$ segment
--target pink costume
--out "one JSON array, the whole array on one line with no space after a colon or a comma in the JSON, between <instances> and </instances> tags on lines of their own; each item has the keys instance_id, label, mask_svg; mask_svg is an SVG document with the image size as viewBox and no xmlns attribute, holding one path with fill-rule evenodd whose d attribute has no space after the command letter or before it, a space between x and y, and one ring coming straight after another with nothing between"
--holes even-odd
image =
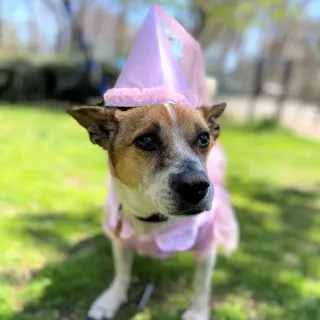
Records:
<instances>
[{"instance_id":1,"label":"pink costume","mask_svg":"<svg viewBox=\"0 0 320 320\"><path fill-rule=\"evenodd\" d=\"M146 104L164 103L183 104L192 108L211 105L210 96L206 91L204 62L202 52L199 45L176 20L169 16L155 4L150 11L143 25L138 34L132 50L114 88L107 91L104 96L106 105L110 107L129 107L142 106ZM192 251L199 257L220 244L224 249L225 253L230 254L238 247L238 225L234 213L230 204L228 194L223 184L226 164L226 160L220 144L215 144L210 153L207 163L207 169L214 186L214 199L212 209L199 215L181 219L181 223L154 236L138 235L128 219L121 217L122 227L119 233L116 232L119 215L118 209L119 205L111 183L107 205L107 215L103 224L104 231L111 239L122 242L126 245L134 247L138 253L159 258L166 258L178 252Z\"/></svg>"}]
</instances>

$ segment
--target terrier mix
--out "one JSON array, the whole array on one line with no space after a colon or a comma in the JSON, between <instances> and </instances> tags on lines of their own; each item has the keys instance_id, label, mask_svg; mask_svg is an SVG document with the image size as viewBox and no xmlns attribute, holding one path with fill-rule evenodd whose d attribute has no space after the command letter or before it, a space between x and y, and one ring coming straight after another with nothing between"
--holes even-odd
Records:
<instances>
[{"instance_id":1,"label":"terrier mix","mask_svg":"<svg viewBox=\"0 0 320 320\"><path fill-rule=\"evenodd\" d=\"M217 120L227 105L223 103L210 107L199 107L205 84L205 80L202 57L193 39L192 46L198 67L196 76L191 69L192 64L183 64L182 73L173 57L166 34L159 31L164 22L182 39L182 44L186 45L186 39L190 42L181 26L155 5L151 10L133 49L114 89L108 90L104 98L105 106L75 107L67 111L88 131L91 142L98 145L108 152L110 185L104 229L112 241L115 275L111 285L93 304L89 312L89 317L96 320L113 318L121 305L126 301L131 278L131 269L134 252L158 258L167 258L178 252L191 251L195 254L197 263L195 278L194 296L190 307L181 318L185 320L209 320L210 314L211 279L216 257L216 245L222 245L228 253L236 249L238 233L237 224L223 184L225 161L221 147L215 143L220 133L220 128ZM162 73L170 64L171 82L162 74L157 77L157 70ZM154 30L155 34L145 41L146 31L150 36L150 30ZM141 53L140 49L147 42L147 48ZM193 96L197 97L197 101L192 101Z\"/></svg>"}]
</instances>

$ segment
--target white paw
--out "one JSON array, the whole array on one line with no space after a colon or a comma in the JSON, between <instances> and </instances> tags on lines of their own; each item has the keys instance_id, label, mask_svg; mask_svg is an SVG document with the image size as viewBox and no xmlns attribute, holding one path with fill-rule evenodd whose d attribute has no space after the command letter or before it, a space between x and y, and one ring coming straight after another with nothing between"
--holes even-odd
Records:
<instances>
[{"instance_id":1,"label":"white paw","mask_svg":"<svg viewBox=\"0 0 320 320\"><path fill-rule=\"evenodd\" d=\"M199 308L192 307L186 311L182 316L182 320L210 320L210 308L207 307Z\"/></svg>"},{"instance_id":2,"label":"white paw","mask_svg":"<svg viewBox=\"0 0 320 320\"><path fill-rule=\"evenodd\" d=\"M126 293L123 289L118 286L112 286L102 294L97 299L92 305L88 313L89 318L94 320L111 319L115 316L121 305L127 301Z\"/></svg>"}]
</instances>

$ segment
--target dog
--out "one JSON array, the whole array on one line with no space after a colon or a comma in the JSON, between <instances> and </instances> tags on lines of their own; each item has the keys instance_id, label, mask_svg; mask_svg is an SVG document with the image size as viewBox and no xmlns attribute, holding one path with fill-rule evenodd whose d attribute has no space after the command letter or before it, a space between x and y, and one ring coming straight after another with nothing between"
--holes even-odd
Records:
<instances>
[{"instance_id":1,"label":"dog","mask_svg":"<svg viewBox=\"0 0 320 320\"><path fill-rule=\"evenodd\" d=\"M218 235L212 240L211 229L219 224L219 215L213 215L214 223L206 229L206 218L217 208L213 208L219 187L214 186L207 167L211 157L215 158L214 152L220 152L220 147L216 142L220 134L219 118L227 105L222 103L209 107L191 108L187 106L167 103L130 108L122 108L95 106L73 107L67 111L78 123L88 131L90 141L108 152L110 177L110 191L105 230L112 240L115 275L110 287L93 303L88 314L91 319L112 319L120 307L127 299L127 294L131 280L131 267L135 251L157 257L166 258L177 252L191 250L196 252L196 267L194 279L194 290L190 308L182 316L183 320L210 320L211 280L216 258L216 249L219 242ZM183 235L180 247L171 249L166 247L166 241L176 244L179 238L174 232L161 242L157 241L159 247L164 246L166 252L160 252L151 239L171 230L178 230L182 224L182 232L189 232L195 228L186 226L197 223L198 233L193 237L195 242L188 245L189 235ZM206 245L200 235L209 232L212 245ZM234 232L237 225L233 224L230 232L221 229L220 236ZM129 234L121 240L121 232ZM215 163L214 170L219 170L219 163ZM147 248L143 247L147 238ZM226 214L234 215L230 212Z\"/></svg>"},{"instance_id":2,"label":"dog","mask_svg":"<svg viewBox=\"0 0 320 320\"><path fill-rule=\"evenodd\" d=\"M132 49L114 87L104 94L103 106L73 107L67 112L88 131L91 142L99 146L108 153L109 179L109 191L103 228L112 243L115 274L110 286L92 305L88 313L89 317L95 320L113 318L126 299L131 279L131 270L134 253L159 258L167 258L179 252L193 251L196 262L193 298L190 307L182 316L182 320L206 320L210 319L211 278L216 259L217 247L221 245L227 254L235 250L238 242L238 226L223 181L226 163L222 148L216 141L220 133L219 118L226 108L226 103L212 105L210 95L216 91L215 80L206 81L203 55L200 46L177 21L164 12L159 6L153 5L138 34Z\"/></svg>"}]
</instances>

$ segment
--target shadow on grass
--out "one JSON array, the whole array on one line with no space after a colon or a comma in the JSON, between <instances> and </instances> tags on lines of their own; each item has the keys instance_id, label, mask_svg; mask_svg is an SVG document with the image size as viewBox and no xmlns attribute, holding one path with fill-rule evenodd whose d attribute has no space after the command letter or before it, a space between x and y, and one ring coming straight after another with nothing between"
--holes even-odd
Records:
<instances>
[{"instance_id":1,"label":"shadow on grass","mask_svg":"<svg viewBox=\"0 0 320 320\"><path fill-rule=\"evenodd\" d=\"M318 231L320 226L319 211L316 202L318 198L316 192L300 190L295 188L279 188L260 181L244 181L236 177L229 177L231 194L244 196L245 201L234 201L241 228L241 241L239 251L230 259L220 257L214 279L214 300L216 319L236 320L241 319L302 319L311 320L320 319L320 295L315 281L313 294L313 281L320 280L320 252ZM60 263L49 265L34 273L26 291L29 301L22 312L12 316L9 320L44 319L52 320L57 319L66 320L83 319L92 301L105 289L112 279L113 271L110 244L102 234L93 235L71 247L61 234L25 230L39 242L47 241L58 250L66 254L66 259ZM147 283L152 282L157 286L150 303L152 316L143 319L178 319L182 309L187 308L194 263L189 254L182 254L163 262L143 257L136 257L133 273L135 277L131 288L129 302L115 319L128 320L137 312L136 306ZM87 224L96 223L98 219L86 214L79 220L75 214L72 218L53 214L37 221L39 229L47 221L57 223L62 219L68 219L67 224L71 223L74 228L82 228ZM220 306L229 299L230 293L238 298L246 301L239 316ZM43 291L32 300L32 296L44 282ZM30 217L34 225L35 217Z\"/></svg>"},{"instance_id":2,"label":"shadow on grass","mask_svg":"<svg viewBox=\"0 0 320 320\"><path fill-rule=\"evenodd\" d=\"M2 100L0 100L0 111L2 107L3 108L7 108L9 107L13 110L19 111L31 109L40 110L44 110L46 111L56 113L54 112L62 113L66 111L71 105L71 104L67 102L63 102L55 100L35 101L26 101L21 103L11 104L13 103L8 103Z\"/></svg>"},{"instance_id":3,"label":"shadow on grass","mask_svg":"<svg viewBox=\"0 0 320 320\"><path fill-rule=\"evenodd\" d=\"M258 133L261 132L266 132L275 131L284 130L277 122L277 121L271 118L264 118L260 120L257 120L247 123L246 127L249 131ZM289 131L290 130L286 131L289 132Z\"/></svg>"},{"instance_id":4,"label":"shadow on grass","mask_svg":"<svg viewBox=\"0 0 320 320\"><path fill-rule=\"evenodd\" d=\"M53 113L65 113L70 107L79 105L80 106L84 105L83 103L73 103L65 101L54 100L32 101L33 100L15 103L11 103L0 100L0 108L8 108L9 105L12 110L20 111L26 109L30 109L41 110ZM85 105L92 106L103 106L103 102L102 98L91 98Z\"/></svg>"}]
</instances>

